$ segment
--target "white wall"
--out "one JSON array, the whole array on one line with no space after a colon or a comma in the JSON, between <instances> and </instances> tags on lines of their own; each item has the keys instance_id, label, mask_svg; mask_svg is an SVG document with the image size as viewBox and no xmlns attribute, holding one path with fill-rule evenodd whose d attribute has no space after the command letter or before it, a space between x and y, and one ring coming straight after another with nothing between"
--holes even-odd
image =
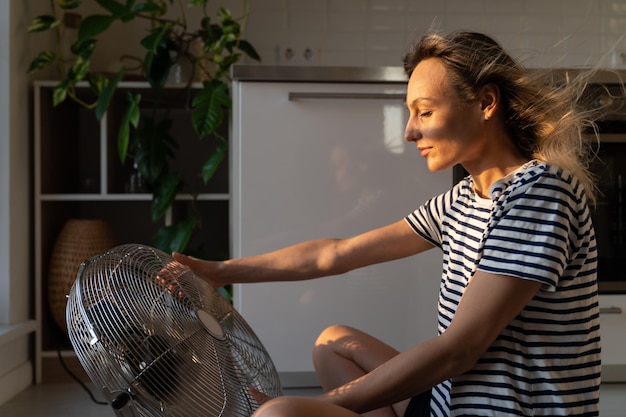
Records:
<instances>
[{"instance_id":1,"label":"white wall","mask_svg":"<svg viewBox=\"0 0 626 417\"><path fill-rule=\"evenodd\" d=\"M324 0L317 1L300 0L266 0L252 2L252 11L246 32L268 64L292 62L298 64L304 64L303 51L310 47L315 53L309 62L324 65L342 65L373 66L400 65L405 50L416 37L433 26L443 31L466 29L482 31L495 36L509 51L532 67L554 66L567 67L596 64L600 61L610 64L611 51L615 50L622 66L624 60L618 54L626 52L626 43L623 38L626 28L626 1L622 0ZM292 48L296 57L289 61L284 54L286 48Z\"/></svg>"},{"instance_id":2,"label":"white wall","mask_svg":"<svg viewBox=\"0 0 626 417\"><path fill-rule=\"evenodd\" d=\"M9 120L9 41L10 23L9 2L1 2L0 7L0 288L9 288L9 276L7 267L8 247L9 241L8 237L10 224L9 213L9 199L5 197L9 196L9 167ZM0 295L0 324L9 322L9 291L2 291Z\"/></svg>"},{"instance_id":3,"label":"white wall","mask_svg":"<svg viewBox=\"0 0 626 417\"><path fill-rule=\"evenodd\" d=\"M42 3L35 0L28 2L0 1L0 289L0 404L32 383L33 377L32 352L33 332L36 327L32 315L33 310L31 254L30 200L31 184L30 141L30 84L26 71L30 59L31 51L28 39L24 34L33 11L27 6L31 3Z\"/></svg>"},{"instance_id":4,"label":"white wall","mask_svg":"<svg viewBox=\"0 0 626 417\"><path fill-rule=\"evenodd\" d=\"M482 31L494 36L514 55L530 67L570 67L603 65L625 67L626 39L626 0L315 0L251 0L250 14L245 37L253 43L267 65L401 66L401 59L412 42L431 27L444 31L466 29ZM117 23L114 33L109 34L100 42L99 51L94 58L94 67L101 69L113 68L122 54L143 55L142 49L132 39L140 39L146 32L142 29L133 31L133 27ZM234 16L242 16L244 9L244 0L223 0L212 4L221 4L231 9ZM198 13L188 15L190 27L197 27ZM93 12L100 7L93 2L80 7ZM309 48L313 56L306 60L304 53ZM293 58L289 59L285 56L289 48L293 51Z\"/></svg>"},{"instance_id":5,"label":"white wall","mask_svg":"<svg viewBox=\"0 0 626 417\"><path fill-rule=\"evenodd\" d=\"M482 31L494 36L514 55L530 67L569 67L601 65L626 68L626 39L626 1L622 0L322 0L253 0L250 5L251 13L246 29L246 38L252 42L263 58L263 64L274 65L385 66L401 65L401 58L412 41L431 27L444 31L466 29ZM109 35L99 46L100 51L94 58L94 65L101 69L109 69L122 54L141 55L141 48L129 46L122 51L120 45L133 45L128 39L143 37L143 31L133 33L130 26L118 25L114 34ZM235 16L243 15L244 0L225 0L220 3L230 8ZM190 25L196 24L198 16L190 15ZM303 56L308 48L313 55L308 59ZM293 52L293 58L287 58L288 48Z\"/></svg>"}]
</instances>

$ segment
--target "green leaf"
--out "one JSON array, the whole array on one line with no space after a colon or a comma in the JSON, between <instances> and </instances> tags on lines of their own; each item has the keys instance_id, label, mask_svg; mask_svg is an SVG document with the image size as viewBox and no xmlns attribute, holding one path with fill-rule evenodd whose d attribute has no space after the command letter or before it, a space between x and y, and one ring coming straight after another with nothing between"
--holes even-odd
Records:
<instances>
[{"instance_id":1,"label":"green leaf","mask_svg":"<svg viewBox=\"0 0 626 417\"><path fill-rule=\"evenodd\" d=\"M181 174L177 172L167 174L161 178L154 188L152 204L151 208L153 221L156 221L163 217L168 209L174 201L178 192L182 189L183 183Z\"/></svg>"},{"instance_id":2,"label":"green leaf","mask_svg":"<svg viewBox=\"0 0 626 417\"><path fill-rule=\"evenodd\" d=\"M225 287L221 287L216 289L216 291L222 296L230 303L232 304L233 302L233 297L232 293L229 288Z\"/></svg>"},{"instance_id":3,"label":"green leaf","mask_svg":"<svg viewBox=\"0 0 626 417\"><path fill-rule=\"evenodd\" d=\"M137 94L133 96L129 91L126 96L131 104L129 114L129 121L133 127L137 128L139 124L140 116L140 109L139 105L141 101L141 94Z\"/></svg>"},{"instance_id":4,"label":"green leaf","mask_svg":"<svg viewBox=\"0 0 626 417\"><path fill-rule=\"evenodd\" d=\"M69 10L77 8L82 2L82 0L56 0L60 8L65 10Z\"/></svg>"},{"instance_id":5,"label":"green leaf","mask_svg":"<svg viewBox=\"0 0 626 417\"><path fill-rule=\"evenodd\" d=\"M153 88L159 88L163 87L167 80L173 61L171 53L178 54L180 49L180 45L170 39L169 32L171 25L164 25L160 30L154 32L142 39L141 43L148 51L144 59L144 70L148 77L148 81Z\"/></svg>"},{"instance_id":6,"label":"green leaf","mask_svg":"<svg viewBox=\"0 0 626 417\"><path fill-rule=\"evenodd\" d=\"M128 22L134 18L134 14L132 10L126 5L114 0L96 0L99 5L104 8L111 13L114 19L118 19L124 22Z\"/></svg>"},{"instance_id":7,"label":"green leaf","mask_svg":"<svg viewBox=\"0 0 626 417\"><path fill-rule=\"evenodd\" d=\"M52 62L53 62L56 57L55 53L51 51L43 51L38 54L31 62L27 72L29 74L33 73L42 69L48 66Z\"/></svg>"},{"instance_id":8,"label":"green leaf","mask_svg":"<svg viewBox=\"0 0 626 417\"><path fill-rule=\"evenodd\" d=\"M206 162L203 164L202 171L202 177L205 184L210 180L219 166L223 159L226 151L228 147L228 143L224 141L219 143L216 149Z\"/></svg>"},{"instance_id":9,"label":"green leaf","mask_svg":"<svg viewBox=\"0 0 626 417\"><path fill-rule=\"evenodd\" d=\"M149 52L150 58L145 60L145 71L147 75L148 81L153 88L158 89L162 88L165 84L169 76L172 65L172 59L170 55L170 49L162 43L157 49L157 52L153 54Z\"/></svg>"},{"instance_id":10,"label":"green leaf","mask_svg":"<svg viewBox=\"0 0 626 417\"><path fill-rule=\"evenodd\" d=\"M255 49L248 41L241 39L238 45L238 49L245 53L248 56L253 59L257 61L261 61L261 57L260 56Z\"/></svg>"},{"instance_id":11,"label":"green leaf","mask_svg":"<svg viewBox=\"0 0 626 417\"><path fill-rule=\"evenodd\" d=\"M176 251L177 252L184 252L195 229L198 222L197 218L193 217L179 222L174 225L160 228L153 237L153 243L155 247L169 253Z\"/></svg>"},{"instance_id":12,"label":"green leaf","mask_svg":"<svg viewBox=\"0 0 626 417\"><path fill-rule=\"evenodd\" d=\"M91 57L96 45L96 39L86 39L88 40L74 42L71 47L71 51L74 55L79 56L85 59Z\"/></svg>"},{"instance_id":13,"label":"green leaf","mask_svg":"<svg viewBox=\"0 0 626 417\"><path fill-rule=\"evenodd\" d=\"M87 81L88 81L91 89L97 96L101 95L103 90L106 86L108 82L108 78L100 74L89 73L87 77Z\"/></svg>"},{"instance_id":14,"label":"green leaf","mask_svg":"<svg viewBox=\"0 0 626 417\"><path fill-rule=\"evenodd\" d=\"M190 0L188 6L188 7L199 6L206 6L208 0Z\"/></svg>"},{"instance_id":15,"label":"green leaf","mask_svg":"<svg viewBox=\"0 0 626 417\"><path fill-rule=\"evenodd\" d=\"M115 16L105 15L91 15L83 19L78 30L77 41L82 42L95 37L108 29L115 19Z\"/></svg>"},{"instance_id":16,"label":"green leaf","mask_svg":"<svg viewBox=\"0 0 626 417\"><path fill-rule=\"evenodd\" d=\"M219 7L217 11L217 13L218 19L222 22L232 21L232 16L230 11L224 7Z\"/></svg>"},{"instance_id":17,"label":"green leaf","mask_svg":"<svg viewBox=\"0 0 626 417\"><path fill-rule=\"evenodd\" d=\"M223 34L222 26L215 24L210 24L205 28L205 32L203 38L204 45L203 49L205 52L209 52L215 50L217 44L219 44Z\"/></svg>"},{"instance_id":18,"label":"green leaf","mask_svg":"<svg viewBox=\"0 0 626 417\"><path fill-rule=\"evenodd\" d=\"M128 151L130 138L130 123L126 120L122 120L119 127L117 140L118 156L121 164L125 164Z\"/></svg>"},{"instance_id":19,"label":"green leaf","mask_svg":"<svg viewBox=\"0 0 626 417\"><path fill-rule=\"evenodd\" d=\"M40 32L55 28L59 26L62 20L57 20L54 16L48 15L42 15L35 18L27 29L27 33Z\"/></svg>"},{"instance_id":20,"label":"green leaf","mask_svg":"<svg viewBox=\"0 0 626 417\"><path fill-rule=\"evenodd\" d=\"M140 44L147 50L152 53L156 53L158 47L163 37L164 33L163 31L154 31L140 41Z\"/></svg>"},{"instance_id":21,"label":"green leaf","mask_svg":"<svg viewBox=\"0 0 626 417\"><path fill-rule=\"evenodd\" d=\"M140 93L134 96L129 92L127 92L128 106L123 114L118 133L118 138L117 142L118 148L118 155L122 164L125 163L128 151L130 138L130 127L131 125L136 128L138 126L140 114L139 105L141 98Z\"/></svg>"},{"instance_id":22,"label":"green leaf","mask_svg":"<svg viewBox=\"0 0 626 417\"><path fill-rule=\"evenodd\" d=\"M74 84L84 79L87 74L89 70L90 65L90 61L82 58L83 57L78 57L73 65L68 72L68 79Z\"/></svg>"},{"instance_id":23,"label":"green leaf","mask_svg":"<svg viewBox=\"0 0 626 417\"><path fill-rule=\"evenodd\" d=\"M162 9L159 5L156 4L151 2L145 2L147 3L142 3L138 4L132 8L133 13L137 14L142 13L158 14L161 13Z\"/></svg>"},{"instance_id":24,"label":"green leaf","mask_svg":"<svg viewBox=\"0 0 626 417\"><path fill-rule=\"evenodd\" d=\"M66 98L67 97L68 83L65 79L55 86L53 93L53 106L55 107L63 102Z\"/></svg>"},{"instance_id":25,"label":"green leaf","mask_svg":"<svg viewBox=\"0 0 626 417\"><path fill-rule=\"evenodd\" d=\"M195 131L202 137L208 136L216 130L222 122L224 115L224 109L231 108L231 100L228 91L227 85L221 81L214 80L203 82L203 89L197 93L192 102L192 121Z\"/></svg>"},{"instance_id":26,"label":"green leaf","mask_svg":"<svg viewBox=\"0 0 626 417\"><path fill-rule=\"evenodd\" d=\"M126 68L122 67L113 79L109 81L103 89L101 94L98 98L95 113L97 120L101 120L105 112L106 112L115 92L119 81L123 78Z\"/></svg>"},{"instance_id":27,"label":"green leaf","mask_svg":"<svg viewBox=\"0 0 626 417\"><path fill-rule=\"evenodd\" d=\"M156 184L167 170L167 158L174 155L174 151L178 146L170 133L173 120L166 118L161 120L157 123L153 118L147 117L138 131L136 139L137 142L135 156L135 161L140 174L150 184Z\"/></svg>"}]
</instances>

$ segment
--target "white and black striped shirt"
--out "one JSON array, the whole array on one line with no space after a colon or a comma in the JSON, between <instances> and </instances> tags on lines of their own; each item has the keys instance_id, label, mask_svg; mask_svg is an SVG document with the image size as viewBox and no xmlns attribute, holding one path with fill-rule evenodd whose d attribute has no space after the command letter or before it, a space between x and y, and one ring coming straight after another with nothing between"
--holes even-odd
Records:
<instances>
[{"instance_id":1,"label":"white and black striped shirt","mask_svg":"<svg viewBox=\"0 0 626 417\"><path fill-rule=\"evenodd\" d=\"M432 389L431 411L434 416L464 415L499 416L507 415L532 416L598 416L600 369L600 337L596 274L597 256L595 236L584 191L577 179L560 169L537 161L531 161L493 185L490 190L491 199L481 199L474 191L471 177L465 178L449 191L432 199L405 219L418 234L443 250L443 270L439 301L438 330L444 333L453 318L460 299L471 277L477 270L543 282L542 289L500 335L469 372L441 383Z\"/></svg>"}]
</instances>

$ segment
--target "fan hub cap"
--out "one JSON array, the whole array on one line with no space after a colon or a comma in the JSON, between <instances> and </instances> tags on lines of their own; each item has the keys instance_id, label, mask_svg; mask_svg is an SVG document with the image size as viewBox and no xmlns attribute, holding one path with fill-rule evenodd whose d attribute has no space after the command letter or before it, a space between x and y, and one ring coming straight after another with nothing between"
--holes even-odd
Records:
<instances>
[{"instance_id":1,"label":"fan hub cap","mask_svg":"<svg viewBox=\"0 0 626 417\"><path fill-rule=\"evenodd\" d=\"M225 338L223 329L215 317L214 317L208 312L204 310L200 309L196 309L194 312L195 315L206 330L214 337L221 340Z\"/></svg>"}]
</instances>

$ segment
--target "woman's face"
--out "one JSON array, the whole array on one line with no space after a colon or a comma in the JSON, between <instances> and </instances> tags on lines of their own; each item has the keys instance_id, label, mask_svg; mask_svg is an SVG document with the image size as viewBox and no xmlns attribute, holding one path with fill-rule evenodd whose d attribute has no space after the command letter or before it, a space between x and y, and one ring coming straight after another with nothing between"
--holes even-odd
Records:
<instances>
[{"instance_id":1,"label":"woman's face","mask_svg":"<svg viewBox=\"0 0 626 417\"><path fill-rule=\"evenodd\" d=\"M483 137L485 115L482 110L480 101L470 104L462 103L448 81L445 68L438 59L431 58L420 62L413 72L408 83L407 92L407 106L410 113L405 132L405 140L409 142L415 142L417 148L426 160L430 171L440 171L451 167L458 163L464 164L468 162L476 161L481 157L486 141Z\"/></svg>"}]
</instances>

